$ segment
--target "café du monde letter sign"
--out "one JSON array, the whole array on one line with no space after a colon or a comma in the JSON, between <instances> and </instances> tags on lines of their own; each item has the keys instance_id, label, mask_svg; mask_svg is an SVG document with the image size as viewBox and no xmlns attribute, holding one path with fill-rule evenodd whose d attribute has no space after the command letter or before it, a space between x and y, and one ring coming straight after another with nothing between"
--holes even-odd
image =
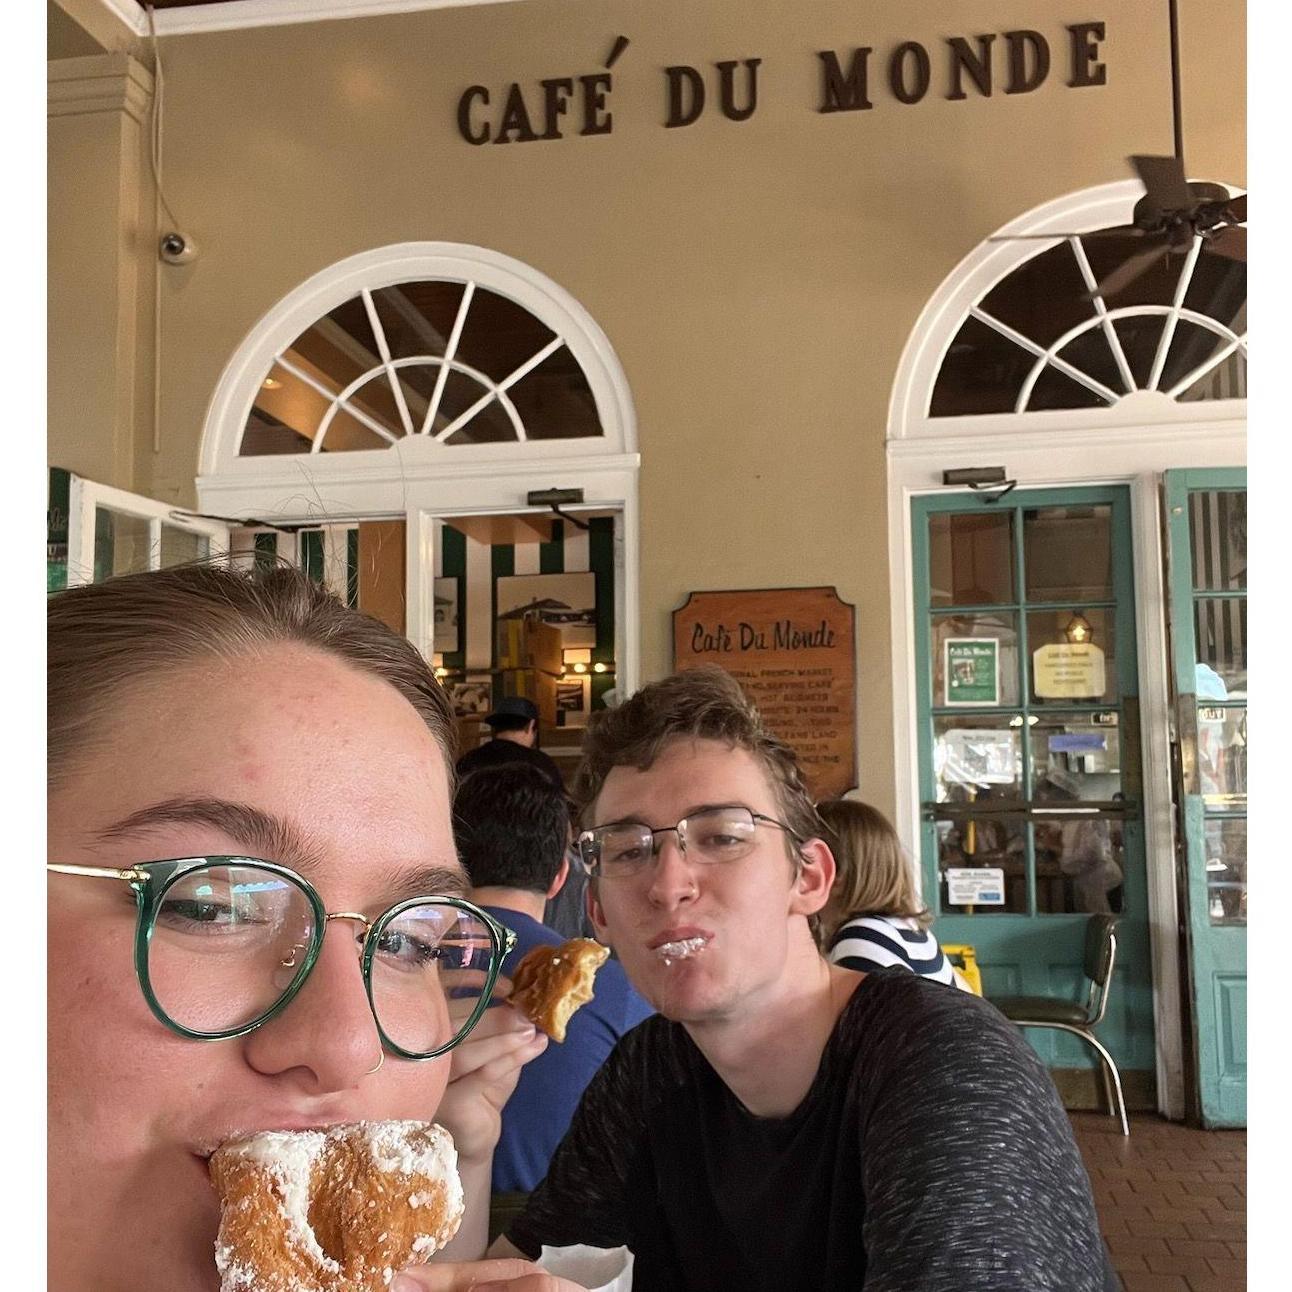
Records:
<instances>
[{"instance_id":1,"label":"caf\u00e9 du monde letter sign","mask_svg":"<svg viewBox=\"0 0 1292 1292\"><path fill-rule=\"evenodd\" d=\"M880 105L900 111L933 96L951 101L1031 94L1053 78L1071 89L1105 86L1108 78L1103 48L1107 25L1102 21L1081 21L1044 31L1023 28L977 34L904 39L882 47L860 44L816 51L816 113L866 113ZM657 69L629 56L620 64L632 41L620 34L597 65L579 72L572 67L534 81L471 85L459 94L456 105L457 132L466 143L481 146L612 135L615 126L614 89L630 78L656 77L665 129L690 127L708 111L734 123L749 121L758 112L760 83L785 71L777 60L749 57L715 60L709 68L680 63Z\"/></svg>"},{"instance_id":2,"label":"caf\u00e9 du monde letter sign","mask_svg":"<svg viewBox=\"0 0 1292 1292\"><path fill-rule=\"evenodd\" d=\"M814 797L834 797L854 787L856 765L854 607L841 601L833 587L691 593L686 603L673 613L675 669L680 670L715 663L735 677L760 711L770 731L796 749Z\"/></svg>"}]
</instances>

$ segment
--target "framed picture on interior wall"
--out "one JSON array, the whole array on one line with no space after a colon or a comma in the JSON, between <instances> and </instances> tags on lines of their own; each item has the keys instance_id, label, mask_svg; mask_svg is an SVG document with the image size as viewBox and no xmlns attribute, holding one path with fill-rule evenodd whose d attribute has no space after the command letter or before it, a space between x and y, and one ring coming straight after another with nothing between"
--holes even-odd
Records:
<instances>
[{"instance_id":1,"label":"framed picture on interior wall","mask_svg":"<svg viewBox=\"0 0 1292 1292\"><path fill-rule=\"evenodd\" d=\"M437 653L454 652L461 650L459 636L459 580L455 577L434 578L434 620L433 651Z\"/></svg>"},{"instance_id":2,"label":"framed picture on interior wall","mask_svg":"<svg viewBox=\"0 0 1292 1292\"><path fill-rule=\"evenodd\" d=\"M566 678L556 683L556 724L562 727L581 727L586 725L590 706L591 678L586 676L572 678Z\"/></svg>"},{"instance_id":3,"label":"framed picture on interior wall","mask_svg":"<svg viewBox=\"0 0 1292 1292\"><path fill-rule=\"evenodd\" d=\"M492 710L492 684L490 679L486 678L481 680L472 680L449 682L445 683L445 689L452 704L455 717L477 717L482 718Z\"/></svg>"},{"instance_id":4,"label":"framed picture on interior wall","mask_svg":"<svg viewBox=\"0 0 1292 1292\"><path fill-rule=\"evenodd\" d=\"M560 629L564 648L589 647L596 645L596 600L595 575L591 572L506 576L496 580L497 620L502 621L520 617L536 611L543 622Z\"/></svg>"}]
</instances>

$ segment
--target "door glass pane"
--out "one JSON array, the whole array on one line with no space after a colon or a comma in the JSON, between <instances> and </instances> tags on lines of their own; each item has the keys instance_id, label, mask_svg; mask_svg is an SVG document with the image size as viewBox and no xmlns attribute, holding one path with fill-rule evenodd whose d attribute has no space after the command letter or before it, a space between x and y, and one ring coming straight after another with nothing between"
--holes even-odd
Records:
<instances>
[{"instance_id":1,"label":"door glass pane","mask_svg":"<svg viewBox=\"0 0 1292 1292\"><path fill-rule=\"evenodd\" d=\"M933 704L939 706L957 702L957 694L969 696L972 703L986 707L1018 704L1017 617L1013 611L977 615L963 614L937 615L932 618L930 638L934 679ZM952 679L956 684L949 693L947 685L948 640L953 644ZM973 651L983 651L974 642L996 642L974 660ZM965 674L957 671L961 666L973 675L966 680ZM996 668L991 669L991 653L994 649Z\"/></svg>"},{"instance_id":2,"label":"door glass pane","mask_svg":"<svg viewBox=\"0 0 1292 1292\"><path fill-rule=\"evenodd\" d=\"M1247 659L1247 612L1246 599L1200 597L1195 602L1195 638L1198 663L1196 680L1198 700L1231 698L1246 695Z\"/></svg>"},{"instance_id":3,"label":"door glass pane","mask_svg":"<svg viewBox=\"0 0 1292 1292\"><path fill-rule=\"evenodd\" d=\"M161 532L161 566L165 567L194 561L207 559L210 554L210 542L206 536L163 524Z\"/></svg>"},{"instance_id":4,"label":"door glass pane","mask_svg":"<svg viewBox=\"0 0 1292 1292\"><path fill-rule=\"evenodd\" d=\"M94 581L98 582L113 575L147 570L149 553L149 521L100 507L95 508L95 540Z\"/></svg>"},{"instance_id":5,"label":"door glass pane","mask_svg":"<svg viewBox=\"0 0 1292 1292\"><path fill-rule=\"evenodd\" d=\"M1246 852L1247 844L1247 827L1245 819L1208 820L1205 824L1206 877L1209 918L1212 924L1246 924L1247 916Z\"/></svg>"},{"instance_id":6,"label":"door glass pane","mask_svg":"<svg viewBox=\"0 0 1292 1292\"><path fill-rule=\"evenodd\" d=\"M1044 508L1024 511L1023 516L1024 563L1027 600L1032 601L1076 601L1112 599L1112 553L1111 506L1100 505Z\"/></svg>"},{"instance_id":7,"label":"door glass pane","mask_svg":"<svg viewBox=\"0 0 1292 1292\"><path fill-rule=\"evenodd\" d=\"M1247 707L1225 707L1200 704L1197 711L1198 774L1204 801L1209 808L1245 808L1247 800L1246 778L1247 766Z\"/></svg>"},{"instance_id":8,"label":"door glass pane","mask_svg":"<svg viewBox=\"0 0 1292 1292\"><path fill-rule=\"evenodd\" d=\"M1114 611L1110 609L1085 608L1028 612L1028 626L1032 697L1041 703L1081 701L1114 703L1118 695L1114 632Z\"/></svg>"},{"instance_id":9,"label":"door glass pane","mask_svg":"<svg viewBox=\"0 0 1292 1292\"><path fill-rule=\"evenodd\" d=\"M977 819L966 821L940 821L937 826L941 909L942 913L1018 914L1027 912L1026 850L1025 826L1022 822ZM980 899L972 903L950 901L951 883L958 878L952 873L958 870L988 870L980 886Z\"/></svg>"},{"instance_id":10,"label":"door glass pane","mask_svg":"<svg viewBox=\"0 0 1292 1292\"><path fill-rule=\"evenodd\" d=\"M1022 799L1021 717L956 715L934 718L934 765L937 801L966 803L994 798L1001 799Z\"/></svg>"},{"instance_id":11,"label":"door glass pane","mask_svg":"<svg viewBox=\"0 0 1292 1292\"><path fill-rule=\"evenodd\" d=\"M1047 712L1029 717L1032 759L1031 776L1031 796L1038 801L1113 801L1121 795L1120 740L1119 715L1115 712L1060 714Z\"/></svg>"},{"instance_id":12,"label":"door glass pane","mask_svg":"<svg viewBox=\"0 0 1292 1292\"><path fill-rule=\"evenodd\" d=\"M1082 817L1074 819L1039 820L1034 824L1037 912L1042 913L1118 913L1122 910L1124 864L1121 822L1104 818Z\"/></svg>"},{"instance_id":13,"label":"door glass pane","mask_svg":"<svg viewBox=\"0 0 1292 1292\"><path fill-rule=\"evenodd\" d=\"M938 513L929 517L930 604L934 606L999 604L1014 601L1014 548L1012 534L1012 511L983 513Z\"/></svg>"},{"instance_id":14,"label":"door glass pane","mask_svg":"<svg viewBox=\"0 0 1292 1292\"><path fill-rule=\"evenodd\" d=\"M1188 497L1192 554L1192 581L1195 589L1218 590L1246 589L1246 566L1247 496L1245 491L1194 491Z\"/></svg>"}]
</instances>

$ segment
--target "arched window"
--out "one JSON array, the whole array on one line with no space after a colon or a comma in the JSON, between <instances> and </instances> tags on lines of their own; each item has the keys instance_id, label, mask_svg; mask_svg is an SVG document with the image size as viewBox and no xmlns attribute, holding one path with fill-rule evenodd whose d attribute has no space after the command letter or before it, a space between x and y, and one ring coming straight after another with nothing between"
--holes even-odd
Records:
<instances>
[{"instance_id":1,"label":"arched window","mask_svg":"<svg viewBox=\"0 0 1292 1292\"><path fill-rule=\"evenodd\" d=\"M1066 198L1026 214L981 246L948 278L917 324L896 381L891 431L892 439L1020 431L1028 418L1034 428L1191 420L1198 416L1242 416L1230 401L1246 399L1246 265L1217 253L1201 236L1183 252L1163 259L1108 300L1097 289L1113 269L1144 248L1135 234L1089 237L1092 232L1126 227L1141 187L1132 180Z\"/></svg>"},{"instance_id":2,"label":"arched window","mask_svg":"<svg viewBox=\"0 0 1292 1292\"><path fill-rule=\"evenodd\" d=\"M635 424L626 382L607 338L587 312L561 287L521 262L482 248L442 243L414 243L381 248L348 259L317 274L273 308L254 328L225 371L209 411L203 442L199 488L221 494L226 509L242 484L311 480L348 492L347 482L480 470L481 461L512 466L587 458L602 463L634 454Z\"/></svg>"}]
</instances>

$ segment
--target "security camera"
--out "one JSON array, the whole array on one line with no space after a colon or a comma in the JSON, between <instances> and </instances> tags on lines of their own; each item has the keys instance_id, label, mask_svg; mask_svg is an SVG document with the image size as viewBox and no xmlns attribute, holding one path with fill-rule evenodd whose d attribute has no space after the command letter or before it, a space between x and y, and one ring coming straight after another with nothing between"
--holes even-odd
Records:
<instances>
[{"instance_id":1,"label":"security camera","mask_svg":"<svg viewBox=\"0 0 1292 1292\"><path fill-rule=\"evenodd\" d=\"M159 255L161 260L172 265L180 265L188 263L197 257L197 248L193 239L181 233L172 231L164 234L159 241Z\"/></svg>"}]
</instances>

